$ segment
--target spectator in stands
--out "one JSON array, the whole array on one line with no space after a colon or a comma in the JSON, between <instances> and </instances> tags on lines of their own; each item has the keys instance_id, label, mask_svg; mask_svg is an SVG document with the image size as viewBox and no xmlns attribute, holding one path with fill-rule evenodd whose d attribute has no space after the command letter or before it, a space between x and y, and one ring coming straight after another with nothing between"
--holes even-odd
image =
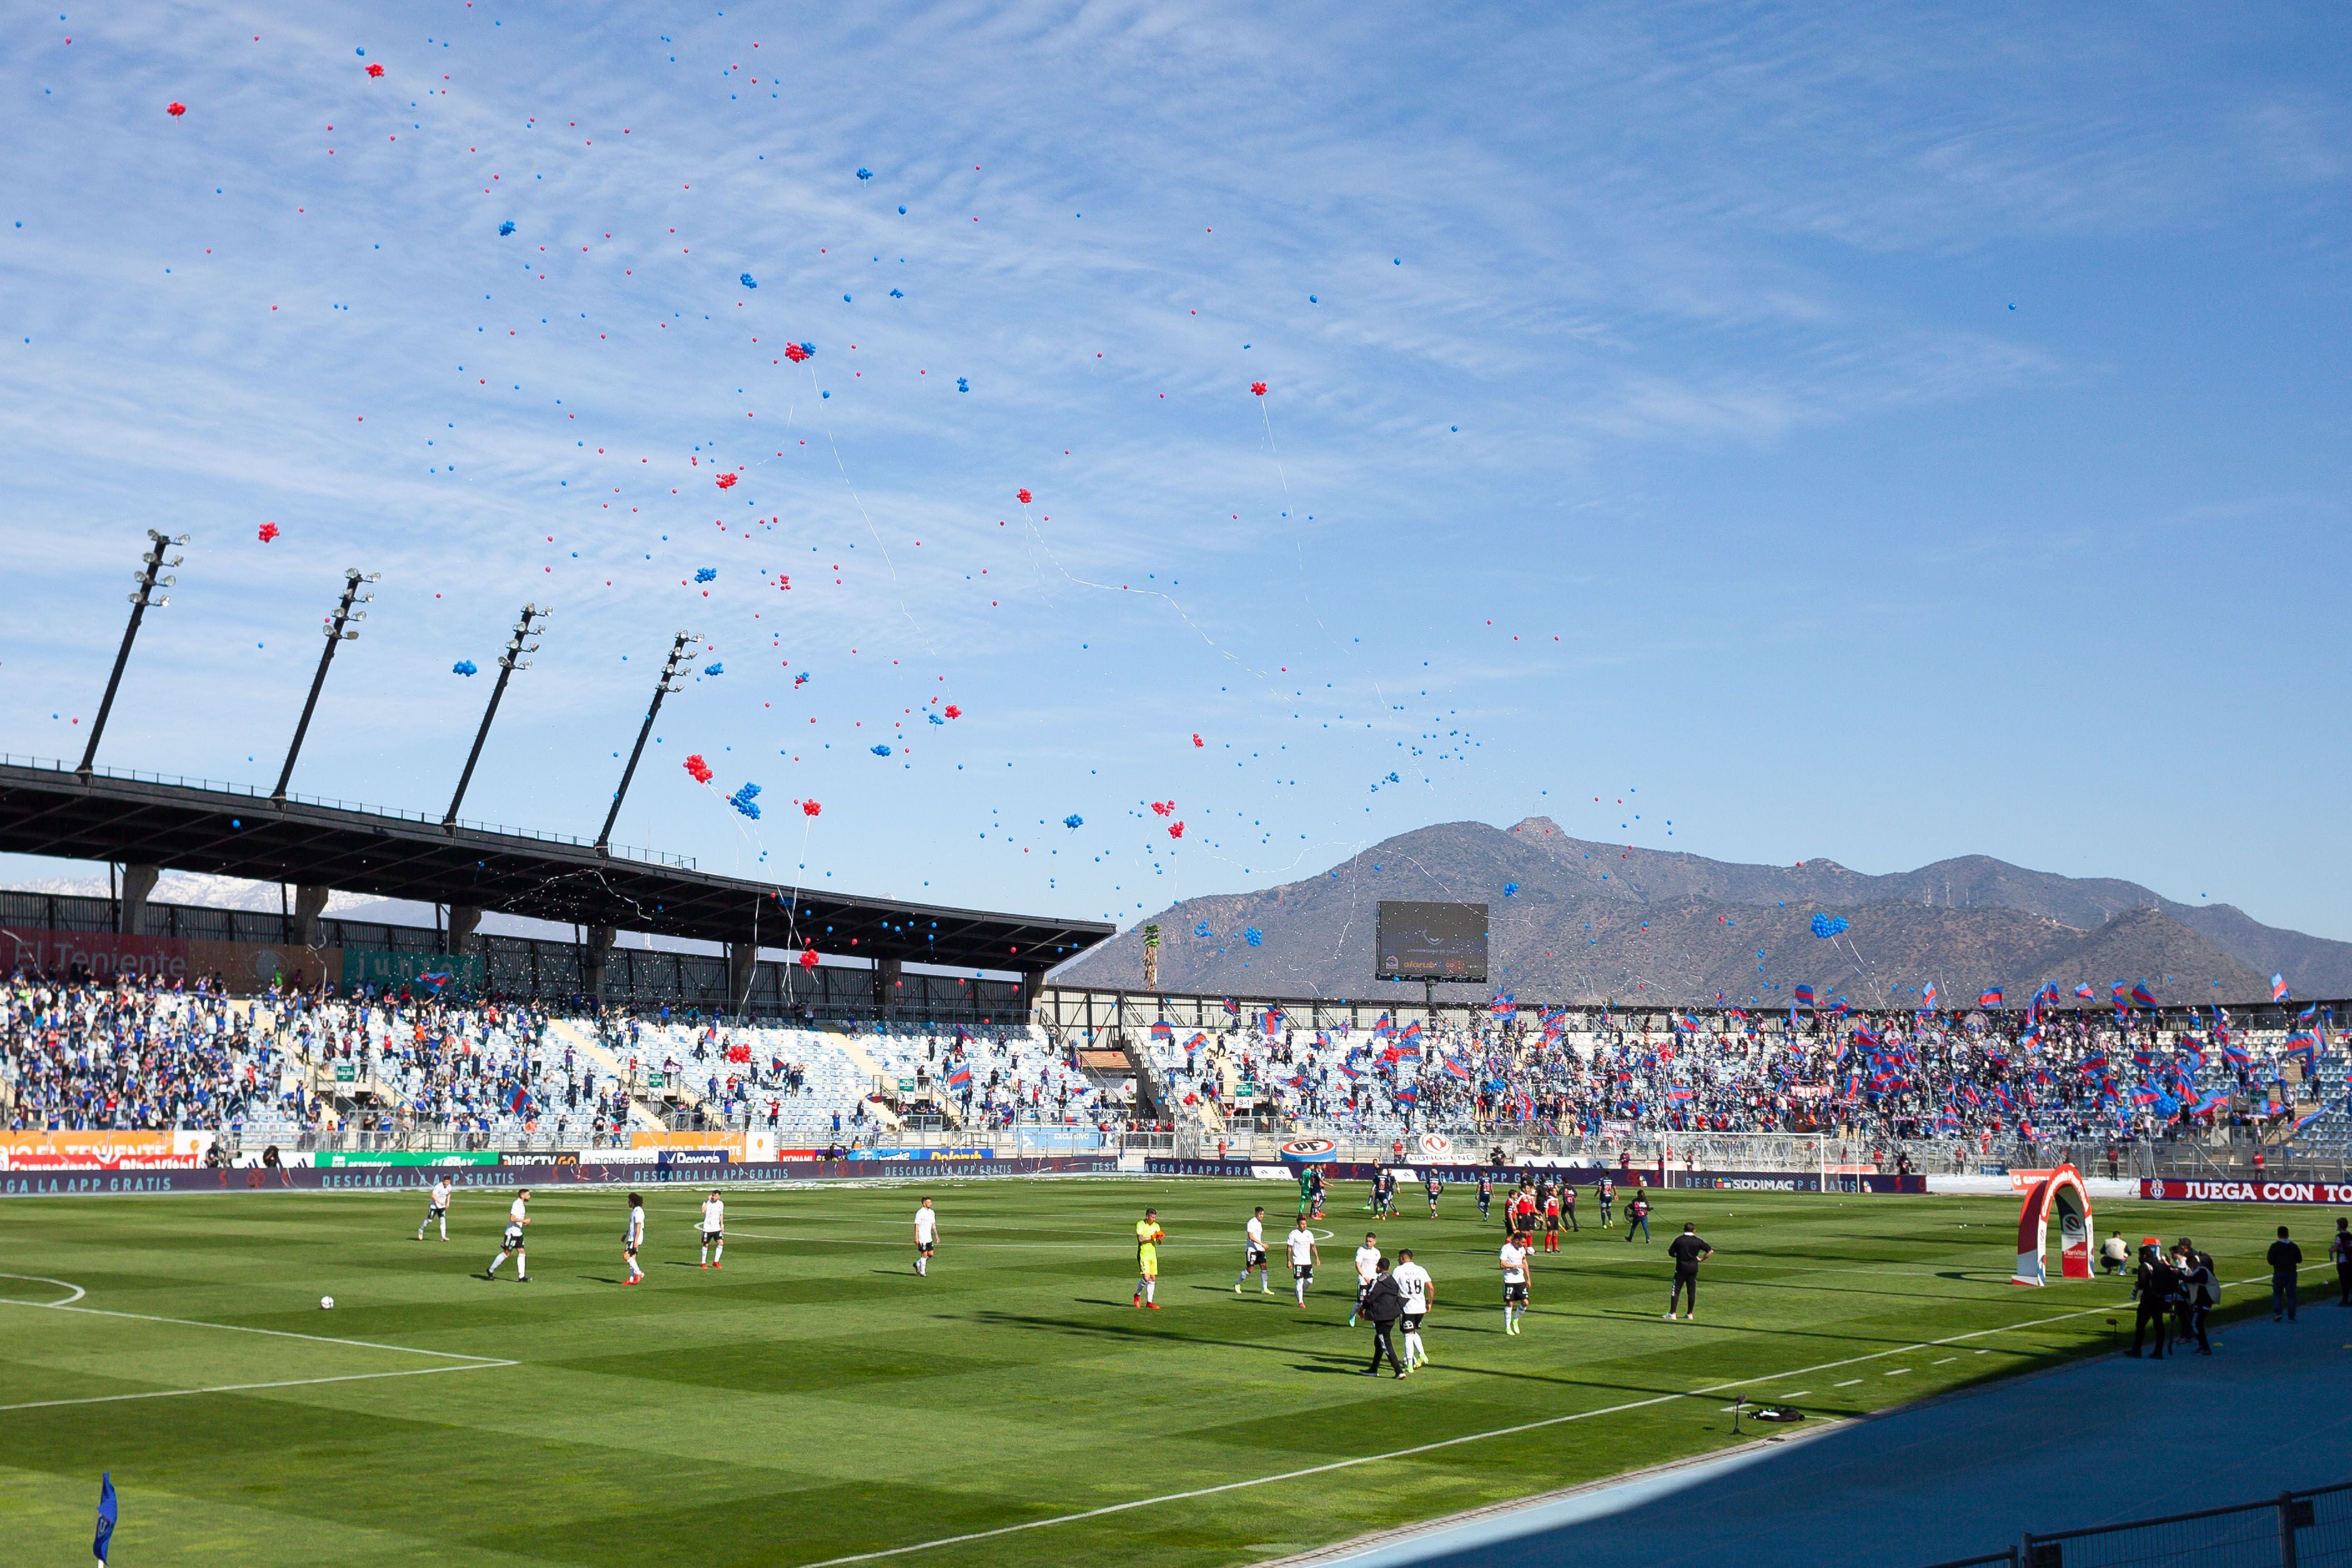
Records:
<instances>
[{"instance_id":1,"label":"spectator in stands","mask_svg":"<svg viewBox=\"0 0 2352 1568\"><path fill-rule=\"evenodd\" d=\"M2300 1247L2289 1238L2289 1226L2282 1225L2277 1227L2277 1238L2269 1248L2267 1256L2273 1273L2273 1321L2295 1320L2298 1294L2298 1272L2304 1258Z\"/></svg>"}]
</instances>

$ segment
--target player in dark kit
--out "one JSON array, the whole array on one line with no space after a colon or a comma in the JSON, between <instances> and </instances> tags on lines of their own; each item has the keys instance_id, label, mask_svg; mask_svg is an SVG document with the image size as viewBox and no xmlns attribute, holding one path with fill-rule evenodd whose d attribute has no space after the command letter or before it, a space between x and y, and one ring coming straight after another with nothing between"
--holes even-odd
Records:
<instances>
[{"instance_id":1,"label":"player in dark kit","mask_svg":"<svg viewBox=\"0 0 2352 1568\"><path fill-rule=\"evenodd\" d=\"M1630 1243L1637 1227L1645 1244L1651 1241L1648 1221L1651 1206L1643 1189L1638 1190L1627 1205L1628 1224L1627 1242Z\"/></svg>"},{"instance_id":2,"label":"player in dark kit","mask_svg":"<svg viewBox=\"0 0 2352 1568\"><path fill-rule=\"evenodd\" d=\"M1669 1310L1664 1316L1667 1321L1675 1320L1677 1300L1686 1297L1687 1309L1684 1313L1684 1321L1692 1321L1695 1316L1699 1264L1712 1256L1712 1249L1696 1235L1695 1224L1686 1223L1683 1233L1671 1242L1667 1250L1675 1264L1674 1280L1670 1289Z\"/></svg>"},{"instance_id":3,"label":"player in dark kit","mask_svg":"<svg viewBox=\"0 0 2352 1568\"><path fill-rule=\"evenodd\" d=\"M1489 1221L1489 1211L1493 1194L1493 1182L1488 1174L1482 1173L1479 1178L1476 1192L1477 1207L1482 1223Z\"/></svg>"},{"instance_id":4,"label":"player in dark kit","mask_svg":"<svg viewBox=\"0 0 2352 1568\"><path fill-rule=\"evenodd\" d=\"M1425 1185L1430 1215L1433 1219L1438 1217L1439 1201L1444 1184L1435 1171L1432 1170L1426 1179Z\"/></svg>"},{"instance_id":5,"label":"player in dark kit","mask_svg":"<svg viewBox=\"0 0 2352 1568\"><path fill-rule=\"evenodd\" d=\"M1576 1219L1577 1191L1573 1184L1563 1182L1561 1188L1561 1195L1565 1218L1571 1232L1580 1231Z\"/></svg>"},{"instance_id":6,"label":"player in dark kit","mask_svg":"<svg viewBox=\"0 0 2352 1568\"><path fill-rule=\"evenodd\" d=\"M1616 1191L1612 1178L1603 1174L1597 1184L1596 1192L1601 1226L1605 1229L1612 1224L1612 1212Z\"/></svg>"}]
</instances>

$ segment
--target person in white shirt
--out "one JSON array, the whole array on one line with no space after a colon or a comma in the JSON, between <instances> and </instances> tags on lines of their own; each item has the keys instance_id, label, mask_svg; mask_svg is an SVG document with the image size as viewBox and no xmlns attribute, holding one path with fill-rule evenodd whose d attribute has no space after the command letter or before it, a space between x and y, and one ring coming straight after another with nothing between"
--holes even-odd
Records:
<instances>
[{"instance_id":1,"label":"person in white shirt","mask_svg":"<svg viewBox=\"0 0 2352 1568\"><path fill-rule=\"evenodd\" d=\"M702 1268L723 1268L723 1203L719 1191L712 1190L701 1205L701 1237Z\"/></svg>"},{"instance_id":2,"label":"person in white shirt","mask_svg":"<svg viewBox=\"0 0 2352 1568\"><path fill-rule=\"evenodd\" d=\"M929 1264L937 1244L939 1233L937 1215L930 1198L925 1197L921 1201L914 1219L915 1240L918 1250L915 1270L919 1276L927 1277Z\"/></svg>"},{"instance_id":3,"label":"person in white shirt","mask_svg":"<svg viewBox=\"0 0 2352 1568\"><path fill-rule=\"evenodd\" d=\"M1237 1277L1234 1289L1236 1294L1242 1293L1248 1275L1254 1270L1260 1274L1262 1293L1271 1294L1264 1226L1265 1207L1258 1206L1245 1226L1245 1255L1244 1268Z\"/></svg>"},{"instance_id":4,"label":"person in white shirt","mask_svg":"<svg viewBox=\"0 0 2352 1568\"><path fill-rule=\"evenodd\" d=\"M1404 1337L1404 1364L1407 1370L1429 1363L1420 1334L1423 1322L1434 1302L1433 1282L1428 1272L1415 1262L1409 1248L1399 1253L1399 1262L1391 1274L1405 1299L1402 1322Z\"/></svg>"},{"instance_id":5,"label":"person in white shirt","mask_svg":"<svg viewBox=\"0 0 2352 1568\"><path fill-rule=\"evenodd\" d=\"M1367 1233L1364 1242L1354 1253L1354 1263L1358 1282L1357 1295L1348 1321L1348 1326L1352 1328L1362 1310L1366 1299L1380 1272L1381 1256L1373 1233Z\"/></svg>"},{"instance_id":6,"label":"person in white shirt","mask_svg":"<svg viewBox=\"0 0 2352 1568\"><path fill-rule=\"evenodd\" d=\"M625 1260L629 1272L623 1284L634 1285L642 1281L644 1274L637 1261L637 1254L644 1242L645 1215L642 1195L633 1193L628 1197L628 1217L625 1232Z\"/></svg>"},{"instance_id":7,"label":"person in white shirt","mask_svg":"<svg viewBox=\"0 0 2352 1568\"><path fill-rule=\"evenodd\" d=\"M1287 1257L1292 1268L1298 1307L1304 1308L1307 1290L1312 1283L1314 1269L1319 1263L1319 1250L1305 1214L1297 1217L1295 1227L1286 1237Z\"/></svg>"},{"instance_id":8,"label":"person in white shirt","mask_svg":"<svg viewBox=\"0 0 2352 1568\"><path fill-rule=\"evenodd\" d=\"M440 1226L440 1239L447 1241L446 1215L452 1193L452 1184L447 1176L436 1176L431 1186L428 1203L428 1213L416 1234L416 1240L425 1240L427 1230L437 1221Z\"/></svg>"},{"instance_id":9,"label":"person in white shirt","mask_svg":"<svg viewBox=\"0 0 2352 1568\"><path fill-rule=\"evenodd\" d=\"M1527 1243L1531 1239L1525 1232L1513 1232L1498 1253L1498 1265L1502 1274L1505 1300L1507 1334L1519 1333L1519 1322L1529 1304L1529 1258Z\"/></svg>"},{"instance_id":10,"label":"person in white shirt","mask_svg":"<svg viewBox=\"0 0 2352 1568\"><path fill-rule=\"evenodd\" d=\"M511 1254L516 1263L518 1282L527 1281L524 1229L530 1223L527 1215L527 1203L530 1194L529 1189L521 1189L512 1202L499 1252L491 1261L484 1275L486 1280L493 1279L499 1265Z\"/></svg>"}]
</instances>

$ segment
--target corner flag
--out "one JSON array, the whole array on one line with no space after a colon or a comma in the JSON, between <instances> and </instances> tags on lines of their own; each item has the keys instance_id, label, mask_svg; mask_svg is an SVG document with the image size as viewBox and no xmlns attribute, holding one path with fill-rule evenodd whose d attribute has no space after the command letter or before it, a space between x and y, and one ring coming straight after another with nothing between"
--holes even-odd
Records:
<instances>
[{"instance_id":1,"label":"corner flag","mask_svg":"<svg viewBox=\"0 0 2352 1568\"><path fill-rule=\"evenodd\" d=\"M111 1483L110 1471L102 1475L101 1492L98 1509L93 1550L95 1557L102 1568L106 1562L118 1511L117 1494Z\"/></svg>"}]
</instances>

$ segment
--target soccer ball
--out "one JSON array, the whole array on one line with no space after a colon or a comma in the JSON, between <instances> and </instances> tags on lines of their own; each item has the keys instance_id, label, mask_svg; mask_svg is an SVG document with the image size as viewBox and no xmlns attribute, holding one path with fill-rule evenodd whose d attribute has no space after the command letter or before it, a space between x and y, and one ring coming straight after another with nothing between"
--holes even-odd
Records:
<instances>
[{"instance_id":1,"label":"soccer ball","mask_svg":"<svg viewBox=\"0 0 2352 1568\"><path fill-rule=\"evenodd\" d=\"M331 1310L334 1306L334 1299L331 1296L322 1296L320 1304L321 1310Z\"/></svg>"}]
</instances>

